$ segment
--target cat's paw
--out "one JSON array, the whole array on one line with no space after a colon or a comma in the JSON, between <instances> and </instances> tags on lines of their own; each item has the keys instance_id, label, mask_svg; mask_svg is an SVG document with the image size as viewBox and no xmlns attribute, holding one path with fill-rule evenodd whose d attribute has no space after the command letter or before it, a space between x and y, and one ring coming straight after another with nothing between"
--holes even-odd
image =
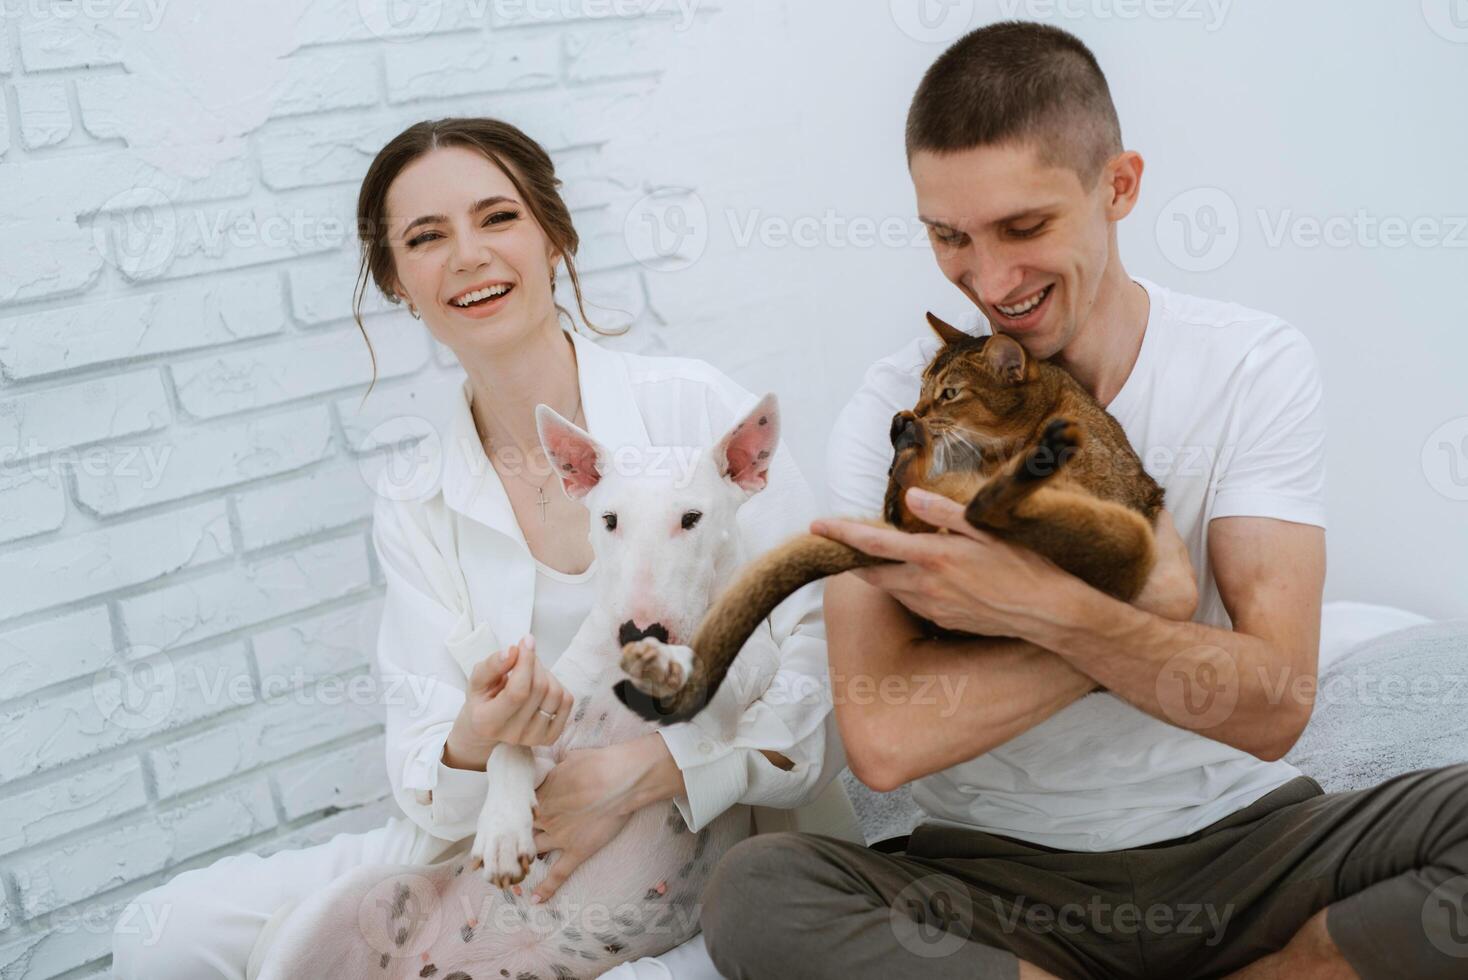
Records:
<instances>
[{"instance_id":1,"label":"cat's paw","mask_svg":"<svg viewBox=\"0 0 1468 980\"><path fill-rule=\"evenodd\" d=\"M1035 448L1025 460L1025 464L1017 475L1019 479L1041 479L1052 475L1067 463L1079 451L1084 441L1083 429L1075 422L1064 418L1052 420L1044 429Z\"/></svg>"},{"instance_id":2,"label":"cat's paw","mask_svg":"<svg viewBox=\"0 0 1468 980\"><path fill-rule=\"evenodd\" d=\"M1079 424L1069 419L1055 419L1047 425L1041 436L1041 443L1051 450L1058 459L1066 451L1073 452L1080 448L1084 440L1083 431Z\"/></svg>"},{"instance_id":3,"label":"cat's paw","mask_svg":"<svg viewBox=\"0 0 1468 980\"><path fill-rule=\"evenodd\" d=\"M693 673L693 651L688 646L671 646L652 638L646 638L624 645L621 662L622 669L638 689L655 698L667 698L681 691Z\"/></svg>"},{"instance_id":4,"label":"cat's paw","mask_svg":"<svg viewBox=\"0 0 1468 980\"><path fill-rule=\"evenodd\" d=\"M483 868L484 878L497 887L506 888L525 879L535 858L532 811L526 807L514 808L489 802L481 812L475 839L470 852L471 869Z\"/></svg>"}]
</instances>

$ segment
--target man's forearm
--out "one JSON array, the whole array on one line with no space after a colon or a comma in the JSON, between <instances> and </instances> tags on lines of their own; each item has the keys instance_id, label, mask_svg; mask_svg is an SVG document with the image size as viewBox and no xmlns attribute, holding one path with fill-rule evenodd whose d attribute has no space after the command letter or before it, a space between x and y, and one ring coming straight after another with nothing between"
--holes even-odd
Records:
<instances>
[{"instance_id":1,"label":"man's forearm","mask_svg":"<svg viewBox=\"0 0 1468 980\"><path fill-rule=\"evenodd\" d=\"M1093 690L1097 684L1054 653L1021 639L979 637L963 640L916 639L905 645L888 669L905 680L906 700L889 700L879 696L870 704L849 704L853 725L871 726L887 750L878 754L872 777L878 789L890 789L981 755L1029 730ZM840 711L841 688L832 689Z\"/></svg>"},{"instance_id":2,"label":"man's forearm","mask_svg":"<svg viewBox=\"0 0 1468 980\"><path fill-rule=\"evenodd\" d=\"M1186 728L1265 759L1280 758L1299 735L1313 707L1313 689L1303 697L1295 681L1314 674L1310 664L1299 664L1291 671L1289 656L1259 637L1194 622L1174 622L1117 600L1077 581L1073 596L1059 607L1065 611L1058 619L1034 624L1025 630L1031 640L1060 652L1067 663L1146 713L1176 726Z\"/></svg>"},{"instance_id":3,"label":"man's forearm","mask_svg":"<svg viewBox=\"0 0 1468 980\"><path fill-rule=\"evenodd\" d=\"M890 596L849 575L828 582L826 597L828 652L835 712L852 771L874 789L888 789L982 754L1044 720L1093 689L1096 683L1053 653L1021 639L993 637L940 640L926 639L917 621Z\"/></svg>"}]
</instances>

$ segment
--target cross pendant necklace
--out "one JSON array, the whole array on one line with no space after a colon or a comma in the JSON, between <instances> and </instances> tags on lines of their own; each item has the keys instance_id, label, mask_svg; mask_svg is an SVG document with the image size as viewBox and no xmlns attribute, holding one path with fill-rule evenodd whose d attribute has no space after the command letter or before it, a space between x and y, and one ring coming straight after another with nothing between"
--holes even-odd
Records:
<instances>
[{"instance_id":1,"label":"cross pendant necklace","mask_svg":"<svg viewBox=\"0 0 1468 980\"><path fill-rule=\"evenodd\" d=\"M535 487L538 495L534 505L539 508L539 516L542 524L546 523L546 514L550 499L545 495L545 488L554 474L553 470L540 485ZM514 475L529 486L536 486L516 472Z\"/></svg>"},{"instance_id":2,"label":"cross pendant necklace","mask_svg":"<svg viewBox=\"0 0 1468 980\"><path fill-rule=\"evenodd\" d=\"M546 523L546 516L549 500L545 493L545 487L555 474L553 467L551 472L537 487L518 472L512 471L512 475L527 485L535 487L537 491L537 498L533 506L538 507L540 520L542 524ZM581 409L581 396L578 388L576 405L569 418L573 425ZM523 447L519 447L524 459L529 460L530 454L524 451ZM486 439L485 447L488 451L490 447Z\"/></svg>"}]
</instances>

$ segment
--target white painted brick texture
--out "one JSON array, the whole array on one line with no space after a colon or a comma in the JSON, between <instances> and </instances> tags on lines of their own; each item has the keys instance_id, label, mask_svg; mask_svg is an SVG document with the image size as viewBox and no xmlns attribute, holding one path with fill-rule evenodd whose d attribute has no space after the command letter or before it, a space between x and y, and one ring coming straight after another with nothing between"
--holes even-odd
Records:
<instances>
[{"instance_id":1,"label":"white painted brick texture","mask_svg":"<svg viewBox=\"0 0 1468 980\"><path fill-rule=\"evenodd\" d=\"M250 5L31 0L0 22L0 433L0 979L105 977L113 923L134 895L242 849L266 854L380 826L394 811L384 766L381 695L371 669L383 584L371 546L373 427L398 416L429 417L434 400L463 377L450 351L369 287L363 313L377 358L377 383L364 405L372 365L350 308L358 261L353 230L356 189L374 152L410 122L447 115L494 115L524 127L555 156L583 244L579 267L595 321L640 327L619 346L659 349L654 276L633 259L623 226L630 202L648 192L640 166L661 152L650 140L613 156L609 142L632 132L683 29L673 4L620 4L618 17L579 1L441 0L405 20L398 5L357 0L313 0L274 26L255 25L280 13ZM227 98L194 84L215 60L220 72L252 71ZM255 32L215 50L202 32L212 16L229 33Z\"/></svg>"}]
</instances>

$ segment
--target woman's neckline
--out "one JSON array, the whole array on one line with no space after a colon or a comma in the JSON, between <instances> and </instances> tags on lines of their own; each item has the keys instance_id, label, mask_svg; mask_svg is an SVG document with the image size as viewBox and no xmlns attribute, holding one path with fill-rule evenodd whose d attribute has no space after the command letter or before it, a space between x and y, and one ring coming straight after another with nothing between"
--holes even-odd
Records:
<instances>
[{"instance_id":1,"label":"woman's neckline","mask_svg":"<svg viewBox=\"0 0 1468 980\"><path fill-rule=\"evenodd\" d=\"M585 570L579 573L568 573L552 567L543 562L532 554L532 558L538 571L554 580L569 584L579 584L589 579L593 574L596 568L597 562L595 557Z\"/></svg>"}]
</instances>

